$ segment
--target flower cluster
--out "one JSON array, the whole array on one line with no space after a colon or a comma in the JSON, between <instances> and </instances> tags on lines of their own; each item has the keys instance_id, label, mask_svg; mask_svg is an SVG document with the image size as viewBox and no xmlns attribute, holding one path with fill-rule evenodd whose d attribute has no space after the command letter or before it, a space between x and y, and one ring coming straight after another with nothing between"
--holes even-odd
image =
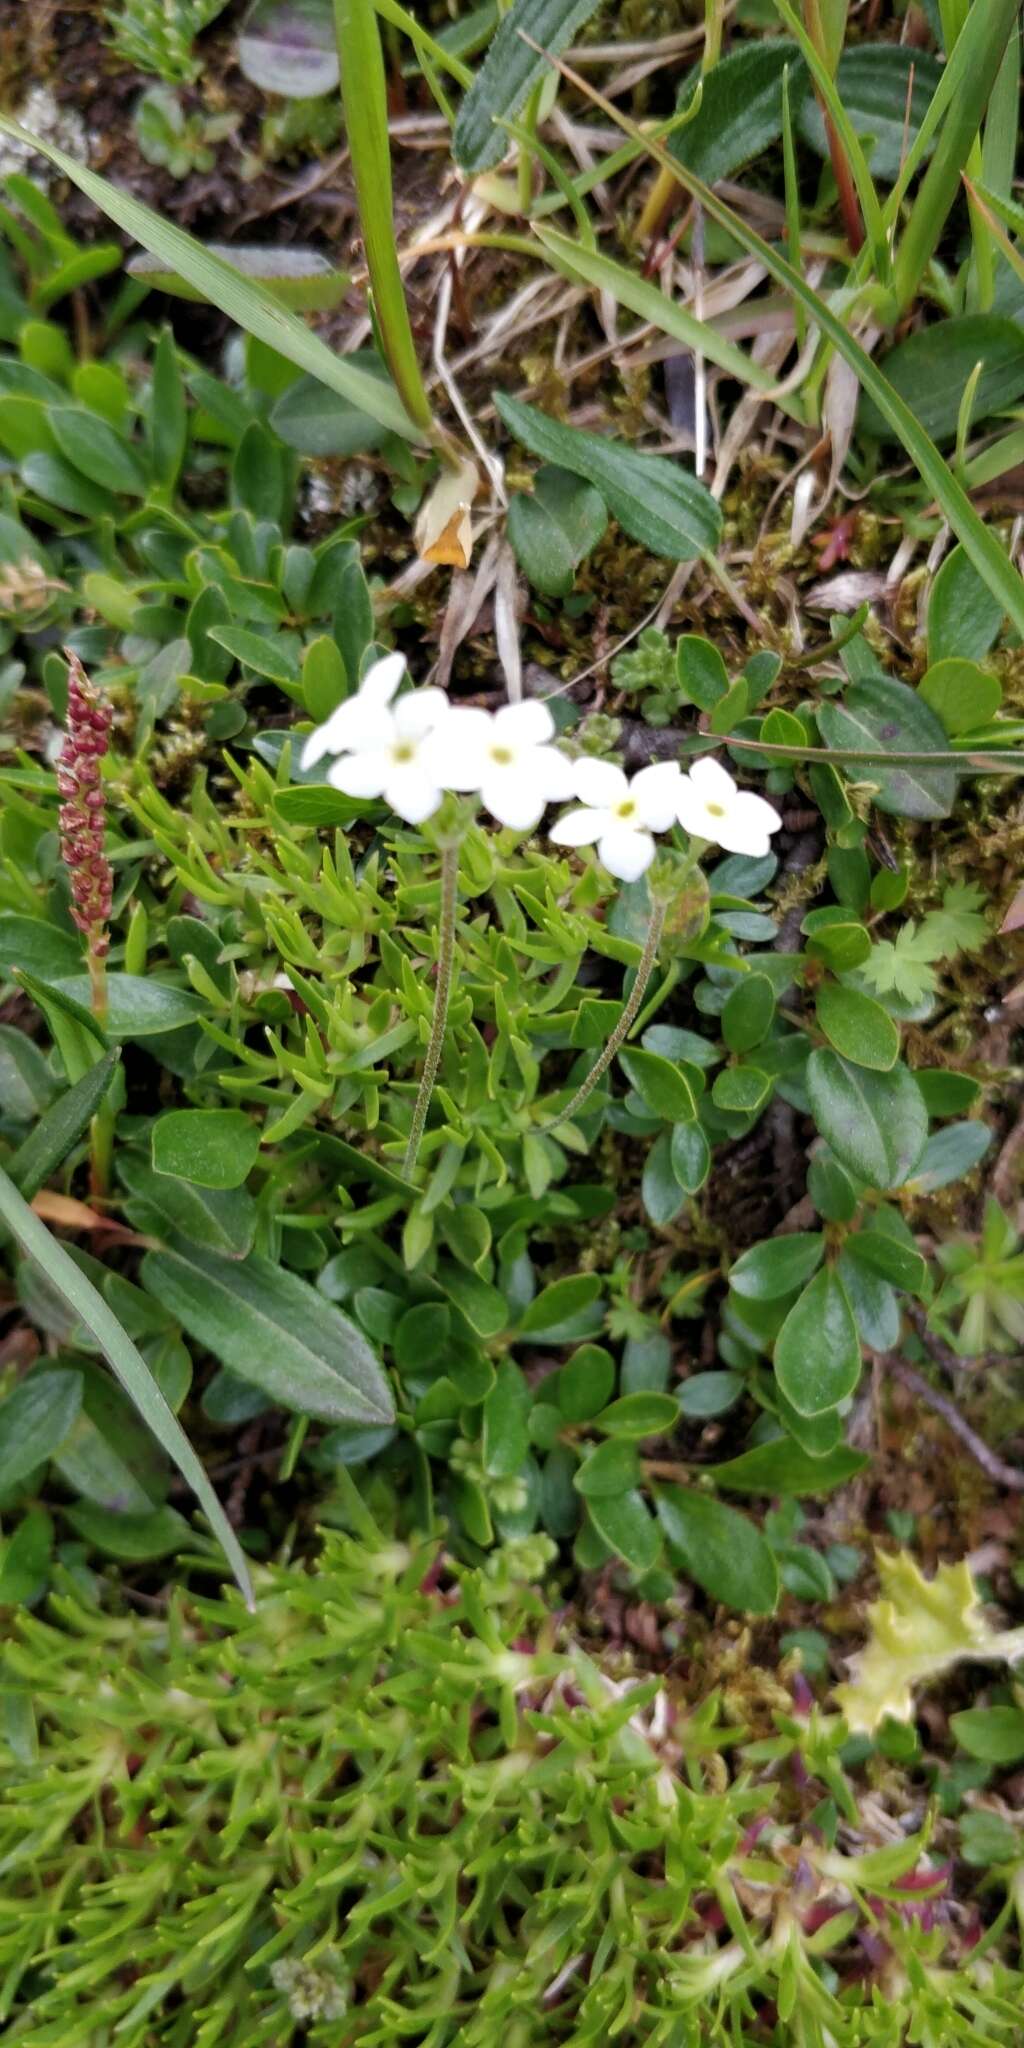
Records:
<instances>
[{"instance_id":1,"label":"flower cluster","mask_svg":"<svg viewBox=\"0 0 1024 2048\"><path fill-rule=\"evenodd\" d=\"M61 854L69 876L74 924L88 937L90 955L101 959L110 947L106 927L110 917L113 876L104 852L105 801L99 762L108 750L111 709L89 682L78 656L68 649L69 673L66 735L57 763L57 791L62 800L59 815Z\"/></svg>"},{"instance_id":2,"label":"flower cluster","mask_svg":"<svg viewBox=\"0 0 1024 2048\"><path fill-rule=\"evenodd\" d=\"M685 775L675 761L653 764L629 778L616 764L589 757L572 762L554 743L556 727L549 707L537 699L504 706L496 712L452 706L442 689L429 687L398 696L405 667L403 656L389 655L372 664L359 689L307 738L301 759L304 770L330 755L329 783L352 798L381 798L407 823L420 824L436 812L446 792L477 795L484 809L501 825L532 831L550 803L576 799L577 805L558 820L549 835L556 845L595 845L603 865L620 880L637 880L656 855L655 835L681 824L690 836L742 854L763 855L780 821L772 806L755 794L739 790L729 772L713 759L699 757Z\"/></svg>"}]
</instances>

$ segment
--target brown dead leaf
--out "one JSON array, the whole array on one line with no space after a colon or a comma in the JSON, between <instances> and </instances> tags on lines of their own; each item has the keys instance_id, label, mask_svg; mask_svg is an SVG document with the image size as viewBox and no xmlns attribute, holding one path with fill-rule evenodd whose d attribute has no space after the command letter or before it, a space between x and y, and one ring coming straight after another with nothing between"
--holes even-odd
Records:
<instances>
[{"instance_id":1,"label":"brown dead leaf","mask_svg":"<svg viewBox=\"0 0 1024 2048\"><path fill-rule=\"evenodd\" d=\"M415 523L415 541L420 558L426 562L466 569L471 559L473 540L470 508L480 488L479 472L473 462L466 460L443 472L421 507Z\"/></svg>"}]
</instances>

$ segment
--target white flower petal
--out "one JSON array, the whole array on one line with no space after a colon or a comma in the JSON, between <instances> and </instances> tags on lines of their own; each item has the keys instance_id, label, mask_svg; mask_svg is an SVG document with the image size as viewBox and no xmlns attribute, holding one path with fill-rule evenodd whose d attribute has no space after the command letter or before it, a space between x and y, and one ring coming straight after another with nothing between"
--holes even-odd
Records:
<instances>
[{"instance_id":1,"label":"white flower petal","mask_svg":"<svg viewBox=\"0 0 1024 2048\"><path fill-rule=\"evenodd\" d=\"M396 731L402 739L418 739L439 726L449 716L450 706L446 693L439 688L429 687L409 693L394 705L393 715Z\"/></svg>"},{"instance_id":2,"label":"white flower petal","mask_svg":"<svg viewBox=\"0 0 1024 2048\"><path fill-rule=\"evenodd\" d=\"M544 743L552 737L556 729L551 711L541 699L530 699L504 706L493 716L495 739L502 745L519 748Z\"/></svg>"},{"instance_id":3,"label":"white flower petal","mask_svg":"<svg viewBox=\"0 0 1024 2048\"><path fill-rule=\"evenodd\" d=\"M781 821L770 805L750 792L738 792L725 817L715 821L715 836L719 844L729 852L754 856L762 856L770 851L770 832L779 829Z\"/></svg>"},{"instance_id":4,"label":"white flower petal","mask_svg":"<svg viewBox=\"0 0 1024 2048\"><path fill-rule=\"evenodd\" d=\"M732 776L717 759L709 756L701 756L693 762L689 770L689 776L705 803L715 803L725 806L730 804L736 793L736 784Z\"/></svg>"},{"instance_id":5,"label":"white flower petal","mask_svg":"<svg viewBox=\"0 0 1024 2048\"><path fill-rule=\"evenodd\" d=\"M542 789L546 802L565 801L576 795L576 763L572 761L554 745L542 745L529 749L521 764L529 773L536 776L538 787Z\"/></svg>"},{"instance_id":6,"label":"white flower petal","mask_svg":"<svg viewBox=\"0 0 1024 2048\"><path fill-rule=\"evenodd\" d=\"M369 702L384 706L389 705L396 694L406 669L405 656L399 653L392 653L376 660L366 672L359 685L359 694Z\"/></svg>"},{"instance_id":7,"label":"white flower petal","mask_svg":"<svg viewBox=\"0 0 1024 2048\"><path fill-rule=\"evenodd\" d=\"M484 807L502 824L518 830L530 830L539 822L546 801L542 790L538 789L536 779L516 763L501 767L491 764L483 777L480 792Z\"/></svg>"},{"instance_id":8,"label":"white flower petal","mask_svg":"<svg viewBox=\"0 0 1024 2048\"><path fill-rule=\"evenodd\" d=\"M308 769L325 755L336 755L347 750L349 743L347 735L353 721L357 700L349 698L336 707L325 722L308 735L302 751L301 762L302 769Z\"/></svg>"},{"instance_id":9,"label":"white flower petal","mask_svg":"<svg viewBox=\"0 0 1024 2048\"><path fill-rule=\"evenodd\" d=\"M390 749L377 748L346 756L334 762L328 773L328 781L343 793L355 798L376 798L381 796L393 768L393 761Z\"/></svg>"},{"instance_id":10,"label":"white flower petal","mask_svg":"<svg viewBox=\"0 0 1024 2048\"><path fill-rule=\"evenodd\" d=\"M711 818L706 801L698 791L691 778L684 775L680 780L676 795L676 819L691 836L715 841L717 837L716 826L722 821Z\"/></svg>"},{"instance_id":11,"label":"white flower petal","mask_svg":"<svg viewBox=\"0 0 1024 2048\"><path fill-rule=\"evenodd\" d=\"M608 871L619 879L630 882L639 878L651 864L656 850L654 839L645 831L632 829L619 823L612 826L600 839L598 845L599 858Z\"/></svg>"},{"instance_id":12,"label":"white flower petal","mask_svg":"<svg viewBox=\"0 0 1024 2048\"><path fill-rule=\"evenodd\" d=\"M442 791L426 772L421 762L415 761L406 764L392 765L384 793L386 800L394 812L410 824L420 824L437 809L442 800Z\"/></svg>"},{"instance_id":13,"label":"white flower petal","mask_svg":"<svg viewBox=\"0 0 1024 2048\"><path fill-rule=\"evenodd\" d=\"M675 822L678 793L681 777L677 762L663 762L653 764L639 771L632 779L630 793L637 805L638 813L644 825L657 832L666 831Z\"/></svg>"},{"instance_id":14,"label":"white flower petal","mask_svg":"<svg viewBox=\"0 0 1024 2048\"><path fill-rule=\"evenodd\" d=\"M613 763L591 757L583 757L575 763L575 793L582 802L603 807L609 807L624 800L628 793L628 782L623 770Z\"/></svg>"},{"instance_id":15,"label":"white flower petal","mask_svg":"<svg viewBox=\"0 0 1024 2048\"><path fill-rule=\"evenodd\" d=\"M605 809L581 807L570 811L557 820L548 835L553 843L570 846L593 844L601 835L609 830L612 824L612 813Z\"/></svg>"},{"instance_id":16,"label":"white flower petal","mask_svg":"<svg viewBox=\"0 0 1024 2048\"><path fill-rule=\"evenodd\" d=\"M492 732L491 716L486 711L473 707L456 707L448 712L439 725L430 732L423 743L423 761L442 788L458 792L478 791L486 767L488 746Z\"/></svg>"}]
</instances>

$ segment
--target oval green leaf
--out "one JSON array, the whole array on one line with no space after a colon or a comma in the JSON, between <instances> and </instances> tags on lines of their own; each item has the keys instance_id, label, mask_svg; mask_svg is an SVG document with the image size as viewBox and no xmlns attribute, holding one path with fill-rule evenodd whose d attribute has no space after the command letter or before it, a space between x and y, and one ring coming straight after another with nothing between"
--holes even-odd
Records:
<instances>
[{"instance_id":1,"label":"oval green leaf","mask_svg":"<svg viewBox=\"0 0 1024 2048\"><path fill-rule=\"evenodd\" d=\"M657 1512L669 1547L688 1573L710 1597L744 1613L772 1614L778 1601L779 1583L776 1562L763 1536L743 1514L708 1495L676 1486L659 1488L656 1495Z\"/></svg>"},{"instance_id":2,"label":"oval green leaf","mask_svg":"<svg viewBox=\"0 0 1024 2048\"><path fill-rule=\"evenodd\" d=\"M798 1415L814 1417L832 1410L855 1390L861 1372L861 1348L853 1313L842 1282L830 1267L817 1272L790 1310L779 1333L774 1352L775 1372L779 1387Z\"/></svg>"}]
</instances>

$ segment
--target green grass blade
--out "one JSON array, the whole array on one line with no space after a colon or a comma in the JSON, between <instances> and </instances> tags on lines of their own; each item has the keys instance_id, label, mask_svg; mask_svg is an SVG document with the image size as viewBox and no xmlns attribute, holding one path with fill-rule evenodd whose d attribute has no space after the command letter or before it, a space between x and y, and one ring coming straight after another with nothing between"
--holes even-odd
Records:
<instances>
[{"instance_id":1,"label":"green grass blade","mask_svg":"<svg viewBox=\"0 0 1024 2048\"><path fill-rule=\"evenodd\" d=\"M596 249L589 249L554 227L537 225L534 231L551 257L570 274L608 292L625 307L691 349L697 351L745 386L775 395L779 379L707 322L702 321L632 270ZM774 398L780 409L797 419L804 419L800 404L784 394Z\"/></svg>"},{"instance_id":2,"label":"green grass blade","mask_svg":"<svg viewBox=\"0 0 1024 2048\"><path fill-rule=\"evenodd\" d=\"M251 1581L245 1557L194 1450L134 1344L100 1294L24 1200L6 1173L0 1168L0 1215L25 1253L40 1268L77 1317L92 1332L121 1385L160 1444L195 1493L250 1609L254 1605Z\"/></svg>"},{"instance_id":3,"label":"green grass blade","mask_svg":"<svg viewBox=\"0 0 1024 2048\"><path fill-rule=\"evenodd\" d=\"M402 401L421 435L432 434L433 417L414 344L397 253L394 224L386 83L379 33L373 0L334 0L334 15L341 74L341 90L365 252L379 328L387 361Z\"/></svg>"},{"instance_id":4,"label":"green grass blade","mask_svg":"<svg viewBox=\"0 0 1024 2048\"><path fill-rule=\"evenodd\" d=\"M893 274L894 295L899 313L907 310L914 300L924 272L933 255L950 212L960 192L962 176L978 134L1017 17L1019 0L985 0L985 5L973 7L954 48L951 63L962 53L959 88L952 100L927 171L919 189L897 253Z\"/></svg>"},{"instance_id":5,"label":"green grass blade","mask_svg":"<svg viewBox=\"0 0 1024 2048\"><path fill-rule=\"evenodd\" d=\"M426 54L431 63L439 69L444 69L465 90L472 84L474 75L471 69L434 37L396 0L374 0L375 11L382 18L405 34L413 44L418 58Z\"/></svg>"},{"instance_id":6,"label":"green grass blade","mask_svg":"<svg viewBox=\"0 0 1024 2048\"><path fill-rule=\"evenodd\" d=\"M1019 631L1024 632L1024 582L977 512L916 417L829 305L772 245L767 244L733 209L641 130L613 103L559 59L550 60L621 129L640 140L647 153L672 173L673 178L703 206L707 215L728 231L806 310L856 374L863 389L869 393L899 439L978 572Z\"/></svg>"},{"instance_id":7,"label":"green grass blade","mask_svg":"<svg viewBox=\"0 0 1024 2048\"><path fill-rule=\"evenodd\" d=\"M877 278L884 283L888 280L892 268L880 201L859 139L844 109L835 84L812 41L788 0L775 0L776 9L800 48L810 71L823 106L841 143L854 181Z\"/></svg>"},{"instance_id":8,"label":"green grass blade","mask_svg":"<svg viewBox=\"0 0 1024 2048\"><path fill-rule=\"evenodd\" d=\"M160 261L164 262L242 328L335 391L389 431L415 443L424 437L394 392L376 378L334 354L304 323L222 258L213 255L193 238L50 142L39 138L1 114L0 131L29 146L59 168L98 208Z\"/></svg>"}]
</instances>

